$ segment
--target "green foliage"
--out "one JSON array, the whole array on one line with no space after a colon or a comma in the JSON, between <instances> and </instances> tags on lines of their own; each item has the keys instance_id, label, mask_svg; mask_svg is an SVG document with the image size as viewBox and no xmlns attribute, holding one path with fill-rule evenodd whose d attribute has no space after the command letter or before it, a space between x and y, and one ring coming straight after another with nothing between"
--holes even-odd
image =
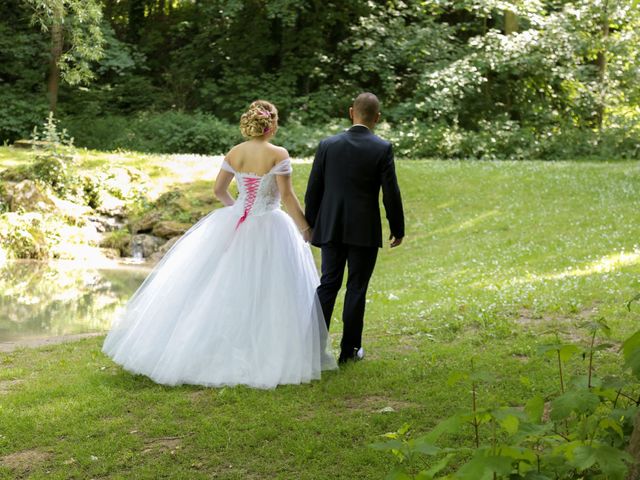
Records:
<instances>
[{"instance_id":1,"label":"green foliage","mask_svg":"<svg viewBox=\"0 0 640 480\"><path fill-rule=\"evenodd\" d=\"M349 0L337 3L292 0L271 2L225 0L174 3L129 1L100 3L75 0L9 0L0 9L0 139L17 140L35 124L45 108L42 85L47 66L50 26L64 19L65 52L60 62L66 83L61 86L59 114L73 132L80 146L107 149L122 148L153 152L222 152L238 137L235 126L242 111L255 98L267 98L279 106L282 122L298 135L283 134L285 146L300 155L309 155L320 132L331 131L360 90L376 91L382 99L384 117L401 154L416 157L504 159L540 158L545 159L639 157L640 93L640 11L629 0L553 2L531 0L490 2L441 0L418 2ZM506 10L517 20L517 29L506 32ZM38 32L28 23L29 16L47 31Z\"/></svg>"},{"instance_id":2,"label":"green foliage","mask_svg":"<svg viewBox=\"0 0 640 480\"><path fill-rule=\"evenodd\" d=\"M310 125L304 125L300 123L291 121L281 126L278 131L274 142L285 147L289 152L290 155L298 157L312 157L315 153L317 147L320 141L327 136L338 133L349 127L345 120L341 121L335 121L322 127L317 127Z\"/></svg>"},{"instance_id":3,"label":"green foliage","mask_svg":"<svg viewBox=\"0 0 640 480\"><path fill-rule=\"evenodd\" d=\"M103 116L95 118L77 117L66 117L64 124L73 135L75 141L92 148L110 150L121 148L133 151L168 153L224 154L234 145L243 140L240 135L238 126L204 113L192 114L174 111L160 113L143 113L136 117L112 116ZM274 142L286 147L293 156L312 156L320 140L326 136L337 133L348 127L347 121L336 121L322 127L308 126L294 121L290 121L280 126Z\"/></svg>"},{"instance_id":4,"label":"green foliage","mask_svg":"<svg viewBox=\"0 0 640 480\"><path fill-rule=\"evenodd\" d=\"M486 380L486 375L472 368L467 372L455 372L451 378L452 382L467 381L473 397L473 410L457 414L441 422L429 433L414 438L407 423L397 431L385 435L389 440L372 445L374 449L390 452L396 460L397 466L387 479L494 479L541 479L604 478L612 480L625 479L629 464L634 460L626 451L633 426L633 421L639 411L637 402L623 391L638 386L623 377L599 379L593 376L593 354L610 347L610 343L596 343L596 333L610 334L608 325L602 320L586 324L592 340L582 355L589 358L588 378L576 377L565 391L562 366L583 349L581 345L557 343L542 345L539 352L556 358L559 369L560 395L547 403L541 395L530 397L523 409L504 406L478 408L476 399L480 384ZM639 380L640 335L639 331L624 342L624 360ZM460 442L447 440L450 436L464 434L470 424L474 432L474 447L458 446ZM425 456L431 468L425 469L420 466ZM545 416L546 406L549 405L549 414ZM480 430L486 433L486 437L481 437Z\"/></svg>"},{"instance_id":5,"label":"green foliage","mask_svg":"<svg viewBox=\"0 0 640 480\"><path fill-rule=\"evenodd\" d=\"M42 67L48 60L48 44L46 36L32 29L24 19L25 14L24 7L19 0L6 0L0 8L0 142L17 140L28 137L33 127L41 122L48 112L46 98L42 93L43 72Z\"/></svg>"},{"instance_id":6,"label":"green foliage","mask_svg":"<svg viewBox=\"0 0 640 480\"><path fill-rule=\"evenodd\" d=\"M118 250L122 256L126 256L126 250L131 240L131 236L130 232L126 229L119 229L106 234L100 243L100 246L106 248L112 248Z\"/></svg>"},{"instance_id":7,"label":"green foliage","mask_svg":"<svg viewBox=\"0 0 640 480\"><path fill-rule=\"evenodd\" d=\"M50 226L42 214L32 212L24 214L20 214L13 212L8 212L0 215L0 246L9 253L10 256L20 259L47 259L50 255L51 246L55 244L56 238L55 233L49 228Z\"/></svg>"},{"instance_id":8,"label":"green foliage","mask_svg":"<svg viewBox=\"0 0 640 480\"><path fill-rule=\"evenodd\" d=\"M73 138L69 138L66 129L58 132L57 122L51 111L40 132L35 126L31 137L37 152L35 161L30 167L30 172L34 178L49 186L58 194L62 196L67 196L74 193L78 185L78 180L74 160Z\"/></svg>"},{"instance_id":9,"label":"green foliage","mask_svg":"<svg viewBox=\"0 0 640 480\"><path fill-rule=\"evenodd\" d=\"M416 120L406 123L402 122L394 125L385 122L379 126L378 133L388 140L394 143L397 154L403 157L459 159L510 159L514 160L535 159L569 160L576 159L640 158L640 142L637 127L626 126L614 127L601 131L585 128L580 128L567 124L546 128L523 127L518 123L503 116L490 121L480 121L477 130L465 130L456 123L451 125L441 122L430 123Z\"/></svg>"},{"instance_id":10,"label":"green foliage","mask_svg":"<svg viewBox=\"0 0 640 480\"><path fill-rule=\"evenodd\" d=\"M182 153L186 152L216 154L227 151L241 139L238 127L229 124L207 114L187 114L175 111L160 113L143 113L134 118L118 116L108 116L92 119L80 117L66 119L65 124L69 130L80 143L91 148L110 150L120 148L136 151L167 153Z\"/></svg>"},{"instance_id":11,"label":"green foliage","mask_svg":"<svg viewBox=\"0 0 640 480\"><path fill-rule=\"evenodd\" d=\"M0 182L0 214L4 213L8 211L9 211L9 205L7 201L6 200L7 196L6 187L4 182Z\"/></svg>"},{"instance_id":12,"label":"green foliage","mask_svg":"<svg viewBox=\"0 0 640 480\"><path fill-rule=\"evenodd\" d=\"M100 26L102 21L102 8L100 3L94 0L25 0L26 4L32 9L31 23L39 26L44 33L52 30L53 25L61 25L68 48L63 51L58 63L62 79L71 86L89 82L94 76L91 63L101 59L103 55L102 45L104 41L102 30Z\"/></svg>"}]
</instances>

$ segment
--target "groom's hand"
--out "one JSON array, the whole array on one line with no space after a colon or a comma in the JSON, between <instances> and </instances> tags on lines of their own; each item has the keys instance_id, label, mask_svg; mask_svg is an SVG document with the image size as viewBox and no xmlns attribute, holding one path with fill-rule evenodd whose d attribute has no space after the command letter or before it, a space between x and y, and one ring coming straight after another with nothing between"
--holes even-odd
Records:
<instances>
[{"instance_id":1,"label":"groom's hand","mask_svg":"<svg viewBox=\"0 0 640 480\"><path fill-rule=\"evenodd\" d=\"M393 248L398 246L401 245L403 238L397 238L392 235L391 235L389 239L391 243L390 242L390 247Z\"/></svg>"},{"instance_id":2,"label":"groom's hand","mask_svg":"<svg viewBox=\"0 0 640 480\"><path fill-rule=\"evenodd\" d=\"M304 231L302 235L305 242L310 243L312 239L313 233L313 229L309 229L309 230Z\"/></svg>"}]
</instances>

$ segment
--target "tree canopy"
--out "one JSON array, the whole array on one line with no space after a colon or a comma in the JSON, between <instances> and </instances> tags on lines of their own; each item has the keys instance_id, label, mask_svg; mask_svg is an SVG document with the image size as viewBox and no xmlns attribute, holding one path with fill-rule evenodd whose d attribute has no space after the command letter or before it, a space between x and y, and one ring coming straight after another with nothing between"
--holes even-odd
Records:
<instances>
[{"instance_id":1,"label":"tree canopy","mask_svg":"<svg viewBox=\"0 0 640 480\"><path fill-rule=\"evenodd\" d=\"M12 140L24 135L42 118L52 94L53 60L62 75L57 114L63 118L130 117L142 113L176 111L189 114L205 114L233 124L250 101L264 97L279 105L283 121L318 126L345 115L346 107L357 92L365 90L377 92L384 106L384 118L392 124L430 130L424 137L445 147L466 132L499 132L515 142L530 145L560 132L583 131L594 142L610 131L628 143L616 143L614 147L638 155L637 130L640 107L640 12L636 0L426 0L422 1L220 0L7 0L0 9L0 138Z\"/></svg>"}]
</instances>

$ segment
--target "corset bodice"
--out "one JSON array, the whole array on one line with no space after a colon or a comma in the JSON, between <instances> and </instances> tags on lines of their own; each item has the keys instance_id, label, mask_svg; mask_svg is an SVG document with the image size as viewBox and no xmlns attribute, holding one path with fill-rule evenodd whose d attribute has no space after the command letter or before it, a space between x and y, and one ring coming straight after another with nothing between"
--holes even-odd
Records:
<instances>
[{"instance_id":1,"label":"corset bodice","mask_svg":"<svg viewBox=\"0 0 640 480\"><path fill-rule=\"evenodd\" d=\"M250 174L238 173L236 176L239 193L237 200L238 204L242 205L245 216L252 215L259 215L280 207L280 196L275 175L269 174L262 176L258 176Z\"/></svg>"},{"instance_id":2,"label":"corset bodice","mask_svg":"<svg viewBox=\"0 0 640 480\"><path fill-rule=\"evenodd\" d=\"M256 215L260 215L279 208L281 199L276 178L277 175L287 175L291 173L292 169L290 159L286 159L276 164L268 173L262 175L258 175L251 173L237 172L225 161L222 166L223 169L234 174L237 182L239 194L234 207L241 211L241 216L238 225L251 216Z\"/></svg>"}]
</instances>

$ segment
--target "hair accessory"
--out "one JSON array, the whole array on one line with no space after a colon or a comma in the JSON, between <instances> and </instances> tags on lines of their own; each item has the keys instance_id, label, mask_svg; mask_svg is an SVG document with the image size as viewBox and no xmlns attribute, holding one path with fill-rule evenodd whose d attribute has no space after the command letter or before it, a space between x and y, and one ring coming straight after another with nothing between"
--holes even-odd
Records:
<instances>
[{"instance_id":1,"label":"hair accessory","mask_svg":"<svg viewBox=\"0 0 640 480\"><path fill-rule=\"evenodd\" d=\"M269 127L265 127L263 130L263 134L265 134L269 133L270 129Z\"/></svg>"}]
</instances>

